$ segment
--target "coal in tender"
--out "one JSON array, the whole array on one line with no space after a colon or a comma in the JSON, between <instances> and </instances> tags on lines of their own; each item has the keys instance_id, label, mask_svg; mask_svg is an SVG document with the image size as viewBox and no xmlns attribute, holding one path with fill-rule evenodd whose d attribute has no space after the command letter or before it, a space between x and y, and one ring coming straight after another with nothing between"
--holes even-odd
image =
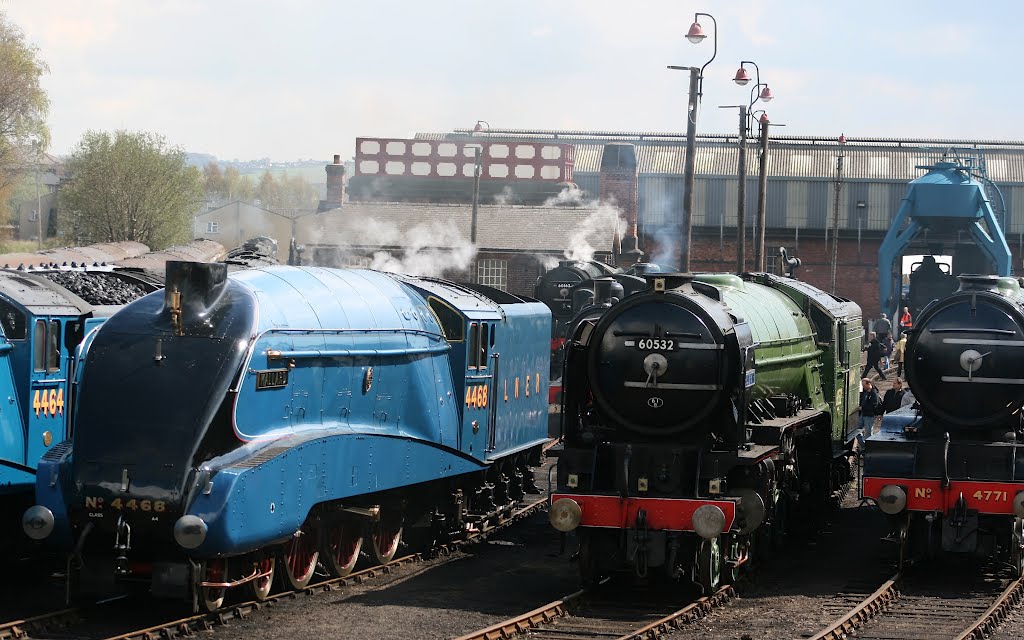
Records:
<instances>
[{"instance_id":1,"label":"coal in tender","mask_svg":"<svg viewBox=\"0 0 1024 640\"><path fill-rule=\"evenodd\" d=\"M56 283L93 305L121 305L129 303L142 296L146 295L147 291L138 285L122 280L113 274L100 272L64 271L56 271L41 274Z\"/></svg>"}]
</instances>

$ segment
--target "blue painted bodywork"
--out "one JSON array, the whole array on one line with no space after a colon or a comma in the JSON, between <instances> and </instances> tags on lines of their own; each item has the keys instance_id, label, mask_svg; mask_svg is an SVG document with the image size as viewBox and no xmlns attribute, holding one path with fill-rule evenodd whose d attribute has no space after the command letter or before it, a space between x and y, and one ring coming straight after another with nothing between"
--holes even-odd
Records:
<instances>
[{"instance_id":1,"label":"blue painted bodywork","mask_svg":"<svg viewBox=\"0 0 1024 640\"><path fill-rule=\"evenodd\" d=\"M953 236L960 230L967 231L995 267L995 275L1008 276L1012 274L1011 255L1000 223L997 219L982 183L970 177L974 168L954 162L940 162L930 168L925 175L912 181L879 249L879 291L880 309L892 318L896 318L900 300L900 283L897 277L902 271L902 266L896 263L914 239L927 231L930 238Z\"/></svg>"},{"instance_id":2,"label":"blue painted bodywork","mask_svg":"<svg viewBox=\"0 0 1024 640\"><path fill-rule=\"evenodd\" d=\"M108 533L121 516L131 525L134 541L165 540L176 519L186 513L200 516L210 528L203 544L189 554L196 558L244 553L291 537L318 503L356 504L363 496L485 470L496 460L541 445L547 438L548 339L551 312L543 305L494 291L499 303L481 291L448 282L368 271L297 267L271 267L231 273L224 299L230 299L230 325L222 329L213 320L210 338L189 337L175 343L160 307L162 293L135 302L109 321L88 350L82 386L82 405L71 455L43 462L36 499L55 513L58 530L52 538L64 546L88 520ZM84 408L92 402L90 371L103 371L105 359L117 357L117 335L147 343L147 335L161 338L166 359L134 357L133 383L175 379L188 340L190 371L216 371L220 363L203 363L203 340L237 340L238 370L222 371L210 398L188 397L188 402L222 407L206 425L157 425L166 405L186 401L177 394L152 393L151 416L133 415L122 421ZM161 439L195 449L190 468L174 472L169 454L127 430L170 429ZM83 510L82 504L110 504L113 499L168 500L166 513L112 512L101 507ZM287 383L257 389L260 373L287 371ZM471 358L472 332L486 332L486 357ZM488 402L466 400L467 390L486 385ZM444 333L432 304L451 311ZM198 442L227 442L212 456ZM123 468L131 478L130 488L120 489ZM100 449L82 438L106 439Z\"/></svg>"}]
</instances>

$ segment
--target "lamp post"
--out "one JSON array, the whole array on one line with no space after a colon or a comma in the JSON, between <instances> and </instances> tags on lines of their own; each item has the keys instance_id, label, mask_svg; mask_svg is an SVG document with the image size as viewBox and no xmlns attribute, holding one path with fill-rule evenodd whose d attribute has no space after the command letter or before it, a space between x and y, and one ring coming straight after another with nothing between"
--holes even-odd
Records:
<instances>
[{"instance_id":1,"label":"lamp post","mask_svg":"<svg viewBox=\"0 0 1024 640\"><path fill-rule=\"evenodd\" d=\"M37 241L37 246L40 251L43 246L41 207L40 178L41 148L41 140L33 140L32 144L35 152L35 162L34 171L36 199Z\"/></svg>"},{"instance_id":2,"label":"lamp post","mask_svg":"<svg viewBox=\"0 0 1024 640\"><path fill-rule=\"evenodd\" d=\"M477 143L466 146L474 149L474 163L473 186L471 213L471 220L470 239L475 251L477 241L478 213L480 190L480 183L482 171L482 145ZM474 126L472 135L489 131L490 126L488 122L483 120L478 120ZM480 279L477 270L477 262L475 258L471 264L472 273L471 280L476 282Z\"/></svg>"},{"instance_id":3,"label":"lamp post","mask_svg":"<svg viewBox=\"0 0 1024 640\"><path fill-rule=\"evenodd\" d=\"M685 38L693 44L701 44L707 37L699 21L700 15L711 19L714 26L713 51L711 58L700 67L669 66L668 69L689 71L689 80L687 118L687 133L686 154L684 162L684 187L683 214L681 222L679 263L681 271L686 272L690 271L690 251L693 202L695 137L699 103L702 95L702 83L704 70L717 56L717 22L711 14L697 12Z\"/></svg>"},{"instance_id":4,"label":"lamp post","mask_svg":"<svg viewBox=\"0 0 1024 640\"><path fill-rule=\"evenodd\" d=\"M832 250L831 281L831 293L835 295L836 291L837 270L839 241L838 235L839 225L840 197L842 182L842 176L844 157L844 151L846 140L845 135L842 133L838 139L838 151L836 169L836 176L834 190L834 200L832 226L833 243Z\"/></svg>"},{"instance_id":5,"label":"lamp post","mask_svg":"<svg viewBox=\"0 0 1024 640\"><path fill-rule=\"evenodd\" d=\"M740 105L740 121L737 218L737 273L745 272L745 194L746 172L746 145L751 127L751 109L757 101L770 102L774 96L767 84L761 83L758 66L754 61L742 60L733 80L738 86L744 86L750 83L752 79L757 79L750 92L750 98L747 105ZM764 211L767 169L767 117L762 110L761 139L761 173L759 179L759 199L756 236L754 240L756 269L763 271ZM755 78L752 78L746 68L748 64L755 68Z\"/></svg>"}]
</instances>

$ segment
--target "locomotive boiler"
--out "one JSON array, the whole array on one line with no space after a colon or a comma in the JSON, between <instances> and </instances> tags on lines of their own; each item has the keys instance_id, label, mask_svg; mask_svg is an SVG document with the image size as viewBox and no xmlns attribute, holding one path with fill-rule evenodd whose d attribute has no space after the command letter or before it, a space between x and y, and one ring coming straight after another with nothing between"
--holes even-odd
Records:
<instances>
[{"instance_id":1,"label":"locomotive boiler","mask_svg":"<svg viewBox=\"0 0 1024 640\"><path fill-rule=\"evenodd\" d=\"M358 270L273 267L227 272L227 265L171 262L165 290L140 299L108 319L85 352L72 439L54 448L41 460L36 505L24 513L25 533L67 552L69 585L81 592L107 591L112 584L139 585L156 596L185 599L198 609L217 609L231 587L245 587L254 598L267 598L277 575L288 589L305 587L318 565L336 577L352 571L364 545L379 562L392 560L404 537L422 540L458 536L508 512L533 484L528 465L537 463L546 438L549 311L541 304L486 287Z\"/></svg>"},{"instance_id":2,"label":"locomotive boiler","mask_svg":"<svg viewBox=\"0 0 1024 640\"><path fill-rule=\"evenodd\" d=\"M859 306L792 279L765 274L654 274L647 275L648 288L622 300L599 303L582 313L568 334L563 417L564 451L558 463L558 491L552 496L551 523L562 532L574 531L579 541L578 560L582 577L589 581L614 572L694 578L709 593L748 560L753 535L783 532L790 512L817 507L847 480L857 406L858 364L861 342Z\"/></svg>"},{"instance_id":3,"label":"locomotive boiler","mask_svg":"<svg viewBox=\"0 0 1024 640\"><path fill-rule=\"evenodd\" d=\"M916 319L907 341L906 376L918 403L917 408L883 418L882 431L866 441L862 492L895 520L902 562L947 552L995 557L1010 564L1018 576L1024 572L1022 522L1024 518L1024 424L1020 413L1024 402L1024 292L1015 278L978 275L960 275L958 291L932 303Z\"/></svg>"}]
</instances>

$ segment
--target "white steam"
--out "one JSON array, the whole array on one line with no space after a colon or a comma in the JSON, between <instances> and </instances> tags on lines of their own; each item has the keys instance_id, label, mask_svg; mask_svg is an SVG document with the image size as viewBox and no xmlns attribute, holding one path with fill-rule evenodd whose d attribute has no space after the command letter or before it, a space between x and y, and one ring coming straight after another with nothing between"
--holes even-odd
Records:
<instances>
[{"instance_id":1,"label":"white steam","mask_svg":"<svg viewBox=\"0 0 1024 640\"><path fill-rule=\"evenodd\" d=\"M551 197L546 200L543 206L547 207L566 206L578 206L582 204L585 196L585 192L576 185L571 182L556 195Z\"/></svg>"},{"instance_id":2,"label":"white steam","mask_svg":"<svg viewBox=\"0 0 1024 640\"><path fill-rule=\"evenodd\" d=\"M499 206L508 206L516 203L517 199L514 192L510 186L506 185L502 190L493 197L494 203Z\"/></svg>"},{"instance_id":3,"label":"white steam","mask_svg":"<svg viewBox=\"0 0 1024 640\"><path fill-rule=\"evenodd\" d=\"M398 226L389 222L368 218L351 225L341 234L335 256L336 265L365 264L366 247L382 247L373 252L368 266L372 269L419 276L441 276L447 273L464 271L469 268L476 254L476 248L458 229L452 221L423 223L412 227L403 232ZM397 247L392 250L384 247Z\"/></svg>"},{"instance_id":4,"label":"white steam","mask_svg":"<svg viewBox=\"0 0 1024 640\"><path fill-rule=\"evenodd\" d=\"M591 242L595 242L600 246L610 246L614 236L600 237L601 232L607 234L609 229L618 237L625 228L625 223L621 216L621 210L612 204L602 202L578 225L570 232L564 254L567 259L585 261L593 259L597 249Z\"/></svg>"}]
</instances>

